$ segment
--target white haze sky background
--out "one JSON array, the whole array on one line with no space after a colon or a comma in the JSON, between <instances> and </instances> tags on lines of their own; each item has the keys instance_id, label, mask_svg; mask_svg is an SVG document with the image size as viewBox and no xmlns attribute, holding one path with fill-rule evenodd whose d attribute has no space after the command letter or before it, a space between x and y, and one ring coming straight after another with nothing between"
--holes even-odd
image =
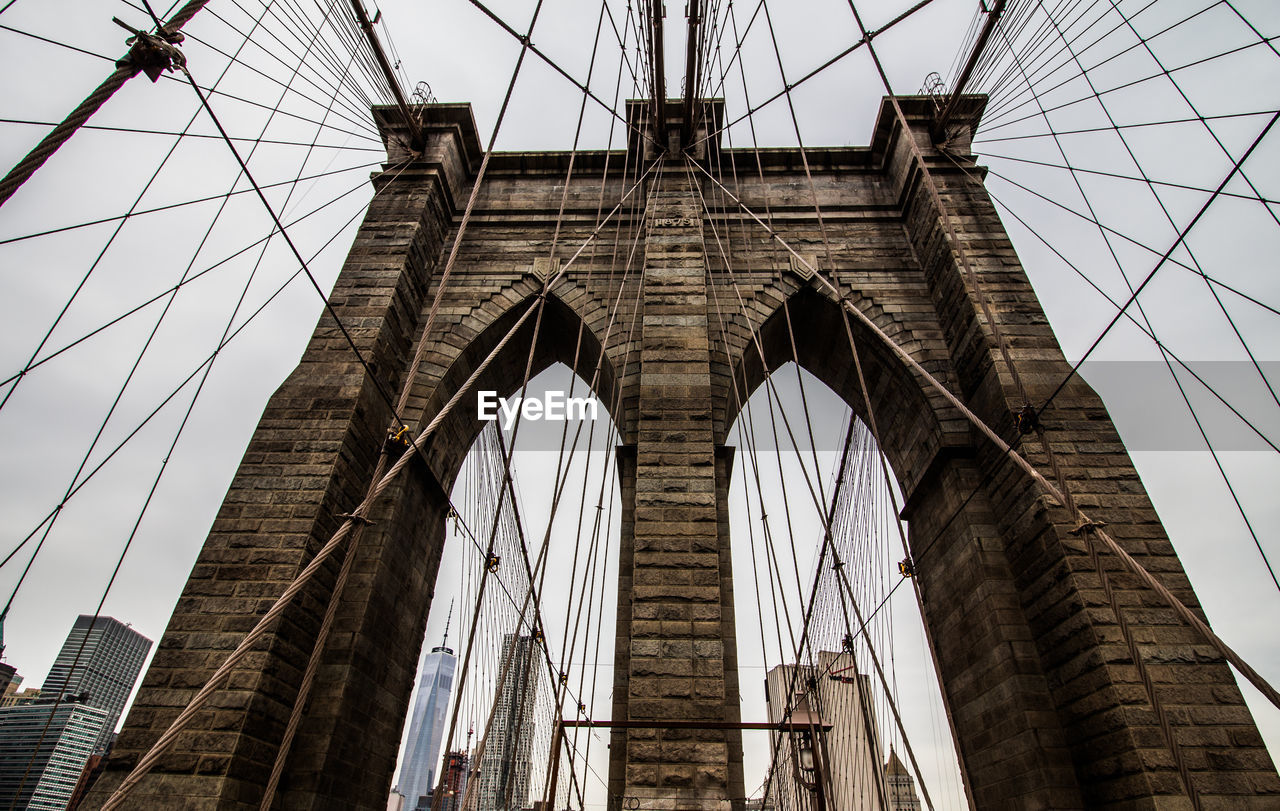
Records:
<instances>
[{"instance_id":1,"label":"white haze sky background","mask_svg":"<svg viewBox=\"0 0 1280 811\"><path fill-rule=\"evenodd\" d=\"M267 397L294 366L320 310L319 297L303 283L294 283L220 356L103 610L157 640ZM1158 367L1097 366L1090 379L1107 401L1215 629L1273 682L1280 678L1280 644L1273 630L1280 600L1207 454L1183 436L1156 430L1181 409ZM6 656L32 686L40 684L76 614L92 613L182 414L170 408L138 436L65 510L15 603L5 627ZM5 553L55 506L158 313L154 307L30 374L0 414L0 489ZM471 101L483 141L492 130L519 46L465 1L379 3L408 77L429 82L440 101ZM123 212L172 141L163 137L85 130L0 211L0 239ZM127 226L54 336L68 341L174 283L215 208L213 203L140 218ZM19 370L110 234L110 224L0 247L0 378ZM105 434L106 448L123 437L214 345L250 267L240 259L181 294ZM1210 362L1237 391L1249 414L1275 438L1280 417L1252 377L1237 373L1244 358L1200 280L1168 267L1142 296L1162 340L1189 361ZM58 121L110 71L111 63L0 31L0 118ZM1274 306L1280 299L1280 231L1256 202L1221 200L1191 236L1205 269ZM799 126L807 145L861 145L869 134L882 89L863 51L794 93ZM1114 313L1016 219L1004 218L1068 358L1079 358ZM971 1L940 0L876 42L896 91L914 92L931 69L946 73L975 7ZM570 148L581 96L544 64L528 57L496 147L517 150ZM297 213L352 188L341 203L289 231L307 256L340 232L311 265L323 285L332 284L367 196L370 165L272 202ZM19 1L0 22L115 57L124 51L112 14L141 26L145 17L125 3ZM793 81L858 38L846 2L831 0L772 7L788 78ZM1200 105L1219 111L1276 109L1280 59L1254 50L1180 74ZM1209 427L1230 440L1222 459L1268 553L1279 557L1278 456L1239 436L1217 409ZM1091 227L993 176L991 191L1118 298L1126 291ZM1213 188L1230 165L1194 125L1156 128L1133 135L1151 175ZM150 206L225 191L236 170L223 142L187 139L145 199ZM196 109L192 92L175 81L134 79L103 109L94 124L180 129ZM546 3L533 40L575 76L586 76L598 6L583 2ZM1094 175L1083 180L1102 220L1165 249L1173 236L1131 185ZM1192 29L1172 33L1157 45L1170 60L1232 48L1241 27L1219 8ZM238 195L202 253L206 265L266 232L267 219L251 195ZM1280 361L1280 326L1272 313L1231 303L1241 330L1263 363ZM1080 208L1070 177L1062 172L992 157L992 168ZM758 644L751 639L744 576L737 578L743 695L760 717ZM756 34L744 49L752 99L757 103L782 86L768 41ZM525 454L516 462L530 525L545 525L545 456ZM1097 359L1120 362L1160 360L1147 338L1123 324L1101 345ZM293 178L302 159L299 148L267 145L250 162L261 184ZM307 173L379 161L377 143L330 133L326 143L348 142L367 151L324 152L308 159ZM1112 97L1139 121L1176 104L1168 90L1148 84ZM681 3L667 5L668 95L678 95L685 40ZM1124 160L1101 136L1082 136L1067 147L1081 164L1115 172ZM1265 195L1280 198L1276 134L1269 136L1247 167ZM0 165L10 166L34 144L46 127L0 123ZM780 101L754 121L763 143L795 145L790 115ZM295 267L283 248L273 243L251 300L255 305ZM227 99L214 102L235 136L253 137L265 113ZM237 94L272 104L280 88L241 70L226 78ZM193 41L185 46L193 72L207 85L226 61ZM1280 32L1280 9L1260 1L1236 4L1266 36ZM1274 751L1280 744L1280 713L1243 688ZM1238 155L1261 127L1253 117L1220 126L1229 149ZM1040 140L990 145L995 154L1058 161ZM919 670L918 629L900 621L901 670ZM604 147L609 117L589 104L582 146ZM617 52L604 46L593 89L610 100ZM236 37L206 11L188 30L225 45ZM518 30L526 29L532 2L494 2L491 7ZM1204 195L1169 191L1169 205L1180 225L1193 214ZM1153 255L1121 245L1121 259L1138 279L1155 264ZM1058 127L1095 125L1100 113L1078 107L1053 118ZM880 26L908 5L898 2L862 9L868 27ZM917 678L911 695L929 737L928 679ZM7 598L26 554L0 569L1 594ZM1158 8L1173 20L1201 4L1163 0ZM427 627L430 644L441 634L445 605L439 600ZM1119 59L1107 82L1144 67ZM730 131L736 147L750 143L745 123ZM744 110L733 84L726 93L732 115ZM236 20L233 6L215 0L210 10ZM565 386L563 372L547 375L544 385ZM938 761L946 743L924 744ZM312 132L297 124L293 137L309 141ZM245 59L270 66L269 56L255 52ZM825 426L839 443L838 417ZM745 533L735 515L734 543ZM196 131L214 132L202 116Z\"/></svg>"}]
</instances>

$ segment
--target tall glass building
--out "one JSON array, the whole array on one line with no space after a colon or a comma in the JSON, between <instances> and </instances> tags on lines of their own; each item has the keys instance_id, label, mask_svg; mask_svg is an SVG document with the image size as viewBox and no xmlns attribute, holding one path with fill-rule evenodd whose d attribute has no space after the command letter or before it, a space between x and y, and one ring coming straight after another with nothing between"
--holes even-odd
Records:
<instances>
[{"instance_id":1,"label":"tall glass building","mask_svg":"<svg viewBox=\"0 0 1280 811\"><path fill-rule=\"evenodd\" d=\"M153 642L127 625L111 617L80 615L74 624L42 687L41 696L52 698L62 695L65 702L69 696L86 696L82 703L104 710L107 714L105 723L93 748L93 754L104 754Z\"/></svg>"},{"instance_id":2,"label":"tall glass building","mask_svg":"<svg viewBox=\"0 0 1280 811\"><path fill-rule=\"evenodd\" d=\"M426 796L434 787L443 738L448 722L448 709L456 666L456 657L452 649L442 645L431 649L422 666L418 696L411 718L410 731L397 789L405 798L405 811L426 806Z\"/></svg>"},{"instance_id":3,"label":"tall glass building","mask_svg":"<svg viewBox=\"0 0 1280 811\"><path fill-rule=\"evenodd\" d=\"M88 760L107 723L108 711L73 700L65 699L55 707L53 700L0 708L0 807L44 811L62 811L66 808Z\"/></svg>"}]
</instances>

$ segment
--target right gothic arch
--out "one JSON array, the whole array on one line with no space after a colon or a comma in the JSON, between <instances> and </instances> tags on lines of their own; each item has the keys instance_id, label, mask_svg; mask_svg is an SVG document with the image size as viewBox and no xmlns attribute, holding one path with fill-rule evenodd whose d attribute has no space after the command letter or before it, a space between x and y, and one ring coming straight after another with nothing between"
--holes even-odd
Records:
<instances>
[{"instance_id":1,"label":"right gothic arch","mask_svg":"<svg viewBox=\"0 0 1280 811\"><path fill-rule=\"evenodd\" d=\"M825 291L783 271L772 289L752 288L751 306L719 328L733 352L718 355L726 367L724 437L743 403L773 370L794 361L837 393L868 425L868 401L899 488L926 624L969 797L977 808L1146 807L1161 797L1228 797L1235 807L1267 807L1278 789L1274 769L1224 658L1114 559L1092 547L1069 512L985 439L955 408ZM932 216L907 217L902 246L929 281L849 294L848 299L1035 465L1048 472L1049 459L1034 433L1022 440L1012 418L1021 405L973 288L939 230L936 208ZM1203 618L1197 599L1100 398L1078 376L1044 408L1041 418L1073 497L1133 556ZM963 240L1006 334L1031 403L1045 403L1069 369L986 194L956 173L940 172L947 215L962 222ZM918 176L904 171L903 207L930 207ZM859 384L849 341L855 342L868 392ZM835 267L829 276L868 275L866 269ZM1229 763L1251 773L1246 785L1222 766Z\"/></svg>"}]
</instances>

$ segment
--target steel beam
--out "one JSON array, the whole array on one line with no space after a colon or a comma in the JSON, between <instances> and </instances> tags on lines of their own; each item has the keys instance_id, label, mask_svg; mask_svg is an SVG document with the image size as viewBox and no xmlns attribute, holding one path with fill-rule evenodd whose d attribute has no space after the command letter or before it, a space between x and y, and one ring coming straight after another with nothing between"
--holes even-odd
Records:
<instances>
[{"instance_id":1,"label":"steel beam","mask_svg":"<svg viewBox=\"0 0 1280 811\"><path fill-rule=\"evenodd\" d=\"M971 53L943 109L939 115L933 127L934 140L941 140L945 134L945 127L954 111L957 103L965 88L1006 5L1006 0L996 0L989 12L984 26L976 40Z\"/></svg>"},{"instance_id":2,"label":"steel beam","mask_svg":"<svg viewBox=\"0 0 1280 811\"><path fill-rule=\"evenodd\" d=\"M654 140L665 150L666 126L666 99L663 30L664 0L650 0L649 7L648 34L650 42L650 49L652 72L652 88Z\"/></svg>"},{"instance_id":3,"label":"steel beam","mask_svg":"<svg viewBox=\"0 0 1280 811\"><path fill-rule=\"evenodd\" d=\"M412 149L420 149L423 145L423 137L420 123L410 110L407 101L373 27L361 0L351 0L351 4L360 26L364 32L393 94L395 101L410 131L411 145Z\"/></svg>"},{"instance_id":4,"label":"steel beam","mask_svg":"<svg viewBox=\"0 0 1280 811\"><path fill-rule=\"evenodd\" d=\"M698 49L701 20L700 0L689 0L688 11L688 32L686 54L685 87L683 109L682 147L691 144L694 132L693 117L696 97L701 79L701 66L698 62Z\"/></svg>"}]
</instances>

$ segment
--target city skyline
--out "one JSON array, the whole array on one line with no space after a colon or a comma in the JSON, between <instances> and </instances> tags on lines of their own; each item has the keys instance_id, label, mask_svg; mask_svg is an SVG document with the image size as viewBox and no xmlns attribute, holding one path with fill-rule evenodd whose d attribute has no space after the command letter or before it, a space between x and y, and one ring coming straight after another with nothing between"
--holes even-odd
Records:
<instances>
[{"instance_id":1,"label":"city skyline","mask_svg":"<svg viewBox=\"0 0 1280 811\"><path fill-rule=\"evenodd\" d=\"M114 617L79 614L40 689L0 707L0 805L6 799L20 807L50 811L66 809L92 757L105 755L110 749L115 731L153 642ZM15 687L22 682L21 674L14 674Z\"/></svg>"},{"instance_id":2,"label":"city skyline","mask_svg":"<svg viewBox=\"0 0 1280 811\"><path fill-rule=\"evenodd\" d=\"M77 700L65 700L56 704L51 699L0 708L0 805L44 811L62 811L70 799L106 725L108 712Z\"/></svg>"}]
</instances>

